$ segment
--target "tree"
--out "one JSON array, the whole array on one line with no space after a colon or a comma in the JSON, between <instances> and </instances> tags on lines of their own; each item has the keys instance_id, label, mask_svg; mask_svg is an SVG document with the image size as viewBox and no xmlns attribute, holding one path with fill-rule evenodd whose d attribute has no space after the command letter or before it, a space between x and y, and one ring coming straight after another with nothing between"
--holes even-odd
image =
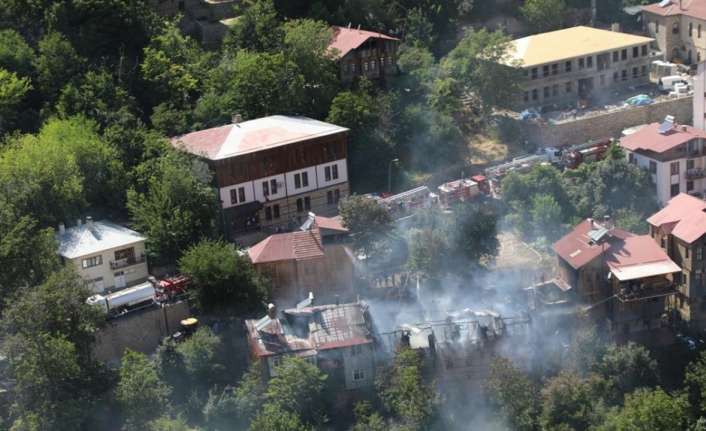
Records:
<instances>
[{"instance_id":1,"label":"tree","mask_svg":"<svg viewBox=\"0 0 706 431\"><path fill-rule=\"evenodd\" d=\"M147 431L195 431L195 429L191 427L181 418L172 418L168 416L163 416L152 421L147 424Z\"/></svg>"},{"instance_id":2,"label":"tree","mask_svg":"<svg viewBox=\"0 0 706 431\"><path fill-rule=\"evenodd\" d=\"M264 407L262 411L254 418L248 429L250 431L268 430L269 431L313 431L314 428L303 423L296 413L289 411L279 404L271 404L267 403Z\"/></svg>"},{"instance_id":3,"label":"tree","mask_svg":"<svg viewBox=\"0 0 706 431\"><path fill-rule=\"evenodd\" d=\"M314 365L299 357L285 357L276 371L276 375L270 378L265 394L266 405L276 406L285 411L290 412L300 418L305 422L312 422L319 421L322 416L322 405L324 401L322 394L327 376ZM251 429L270 429L268 428L258 428L251 425ZM252 424L259 422L257 416Z\"/></svg>"},{"instance_id":4,"label":"tree","mask_svg":"<svg viewBox=\"0 0 706 431\"><path fill-rule=\"evenodd\" d=\"M224 366L220 361L221 338L216 335L207 327L202 326L184 341L176 345L176 352L181 356L185 374L190 382L190 386L198 388L200 386L206 389L212 385L225 370Z\"/></svg>"},{"instance_id":5,"label":"tree","mask_svg":"<svg viewBox=\"0 0 706 431\"><path fill-rule=\"evenodd\" d=\"M120 405L126 420L127 429L141 429L149 422L154 419L159 418L167 405L170 389L160 378L153 363L144 354L128 350L122 356L119 381L115 390L116 398Z\"/></svg>"},{"instance_id":6,"label":"tree","mask_svg":"<svg viewBox=\"0 0 706 431\"><path fill-rule=\"evenodd\" d=\"M500 357L491 363L489 375L485 385L486 390L491 402L501 413L513 429L524 431L532 431L537 429L540 408L538 390L535 385L526 374L514 366L510 360Z\"/></svg>"},{"instance_id":7,"label":"tree","mask_svg":"<svg viewBox=\"0 0 706 431\"><path fill-rule=\"evenodd\" d=\"M19 33L11 29L0 30L0 68L13 72L21 76L27 77L31 75L33 71L32 64L35 54L33 50Z\"/></svg>"},{"instance_id":8,"label":"tree","mask_svg":"<svg viewBox=\"0 0 706 431\"><path fill-rule=\"evenodd\" d=\"M430 49L434 43L436 38L433 25L421 7L417 7L410 10L405 18L403 31L405 36L405 43L415 46L421 46Z\"/></svg>"},{"instance_id":9,"label":"tree","mask_svg":"<svg viewBox=\"0 0 706 431\"><path fill-rule=\"evenodd\" d=\"M702 352L698 358L687 366L684 380L685 386L688 391L691 403L694 409L702 414L706 411L706 352Z\"/></svg>"},{"instance_id":10,"label":"tree","mask_svg":"<svg viewBox=\"0 0 706 431\"><path fill-rule=\"evenodd\" d=\"M232 244L216 241L205 240L191 247L179 260L179 267L182 272L191 276L196 288L195 292L197 303L205 309L223 309L236 306L251 309L266 300L269 294L265 279L259 274L246 256L240 254Z\"/></svg>"},{"instance_id":11,"label":"tree","mask_svg":"<svg viewBox=\"0 0 706 431\"><path fill-rule=\"evenodd\" d=\"M429 229L415 230L411 233L410 238L409 254L407 264L410 270L423 274L427 277L434 280L438 280L443 272L448 258L448 245L445 238L439 230Z\"/></svg>"},{"instance_id":12,"label":"tree","mask_svg":"<svg viewBox=\"0 0 706 431\"><path fill-rule=\"evenodd\" d=\"M276 9L272 0L255 0L229 29L224 39L223 46L228 50L232 52L239 50L262 51L273 51L280 45L283 33Z\"/></svg>"},{"instance_id":13,"label":"tree","mask_svg":"<svg viewBox=\"0 0 706 431\"><path fill-rule=\"evenodd\" d=\"M640 389L631 394L626 395L624 407L611 413L604 424L597 429L600 431L627 431L668 430L680 430L687 429L688 419L687 409L688 403L684 396L671 396L659 388L651 390L647 389Z\"/></svg>"},{"instance_id":14,"label":"tree","mask_svg":"<svg viewBox=\"0 0 706 431\"><path fill-rule=\"evenodd\" d=\"M382 416L377 412L373 411L372 407L368 401L361 401L356 404L354 408L354 412L356 420L356 424L353 426L352 431L387 431L389 428Z\"/></svg>"},{"instance_id":15,"label":"tree","mask_svg":"<svg viewBox=\"0 0 706 431\"><path fill-rule=\"evenodd\" d=\"M558 430L570 430L581 431L589 429L591 425L596 423L596 399L588 382L582 379L578 375L566 372L562 372L548 382L542 390L542 412L541 419L542 429L547 431Z\"/></svg>"},{"instance_id":16,"label":"tree","mask_svg":"<svg viewBox=\"0 0 706 431\"><path fill-rule=\"evenodd\" d=\"M52 103L58 96L61 88L77 76L84 67L85 61L76 51L69 40L65 36L60 33L54 31L45 35L38 43L38 54L34 60L34 68L36 69L38 89L42 92L47 102Z\"/></svg>"},{"instance_id":17,"label":"tree","mask_svg":"<svg viewBox=\"0 0 706 431\"><path fill-rule=\"evenodd\" d=\"M607 388L606 400L618 403L622 400L623 396L639 388L648 388L654 386L659 382L659 378L656 361L650 356L649 351L640 345L631 342L624 346L611 345L607 349L600 362L595 365L595 369L607 382Z\"/></svg>"},{"instance_id":18,"label":"tree","mask_svg":"<svg viewBox=\"0 0 706 431\"><path fill-rule=\"evenodd\" d=\"M492 259L497 255L499 244L497 237L497 218L491 210L474 204L462 204L454 208L454 219L449 226L452 230L455 225L457 230L448 233L453 239L452 254L464 258L466 263L477 264Z\"/></svg>"},{"instance_id":19,"label":"tree","mask_svg":"<svg viewBox=\"0 0 706 431\"><path fill-rule=\"evenodd\" d=\"M163 156L147 162L138 169L141 177L136 186L129 189L127 196L127 206L136 229L147 236L147 250L155 263L164 263L175 262L188 247L203 238L212 236L215 230L215 219L218 209L218 202L210 185L211 175L203 164L192 159L188 155L174 151L167 151Z\"/></svg>"},{"instance_id":20,"label":"tree","mask_svg":"<svg viewBox=\"0 0 706 431\"><path fill-rule=\"evenodd\" d=\"M17 111L32 87L28 78L18 77L14 72L10 72L4 69L0 68L0 136L6 131L11 130L18 115Z\"/></svg>"},{"instance_id":21,"label":"tree","mask_svg":"<svg viewBox=\"0 0 706 431\"><path fill-rule=\"evenodd\" d=\"M375 200L364 196L353 195L343 200L339 204L339 212L342 218L344 226L349 229L353 236L353 240L356 248L362 251L367 257L373 251L375 244L379 242L387 233L391 219L389 212Z\"/></svg>"},{"instance_id":22,"label":"tree","mask_svg":"<svg viewBox=\"0 0 706 431\"><path fill-rule=\"evenodd\" d=\"M254 418L264 403L265 399L264 395L266 388L262 373L262 365L258 362L253 362L241 379L235 390L226 392L211 391L208 401L204 409L204 416L209 427L213 429L245 428Z\"/></svg>"},{"instance_id":23,"label":"tree","mask_svg":"<svg viewBox=\"0 0 706 431\"><path fill-rule=\"evenodd\" d=\"M386 408L405 425L411 430L424 430L431 422L434 414L435 404L433 389L424 384L422 377L421 361L416 351L408 348L402 348L396 353L393 366L385 375L385 379L379 382L380 390L379 394Z\"/></svg>"},{"instance_id":24,"label":"tree","mask_svg":"<svg viewBox=\"0 0 706 431\"><path fill-rule=\"evenodd\" d=\"M564 219L561 208L553 196L544 194L537 194L532 197L530 212L535 237L540 237L552 242L557 239L561 233L560 227L563 220Z\"/></svg>"},{"instance_id":25,"label":"tree","mask_svg":"<svg viewBox=\"0 0 706 431\"><path fill-rule=\"evenodd\" d=\"M561 28L566 12L566 4L564 0L527 0L520 8L520 12L533 30L538 33L554 30Z\"/></svg>"}]
</instances>

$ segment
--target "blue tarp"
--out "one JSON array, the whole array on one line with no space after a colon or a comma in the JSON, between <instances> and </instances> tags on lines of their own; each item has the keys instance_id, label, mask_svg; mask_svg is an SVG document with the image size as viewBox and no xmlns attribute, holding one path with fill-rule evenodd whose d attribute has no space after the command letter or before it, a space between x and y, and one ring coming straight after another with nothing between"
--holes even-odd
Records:
<instances>
[{"instance_id":1,"label":"blue tarp","mask_svg":"<svg viewBox=\"0 0 706 431\"><path fill-rule=\"evenodd\" d=\"M626 103L633 106L639 106L648 105L653 103L653 99L649 96L644 94L641 94L630 98L626 100Z\"/></svg>"}]
</instances>

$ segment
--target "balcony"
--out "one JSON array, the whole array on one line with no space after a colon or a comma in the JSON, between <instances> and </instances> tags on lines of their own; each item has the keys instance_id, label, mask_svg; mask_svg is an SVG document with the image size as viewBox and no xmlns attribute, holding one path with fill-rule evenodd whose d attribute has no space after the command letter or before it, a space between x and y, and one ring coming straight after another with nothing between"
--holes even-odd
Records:
<instances>
[{"instance_id":1,"label":"balcony","mask_svg":"<svg viewBox=\"0 0 706 431\"><path fill-rule=\"evenodd\" d=\"M146 261L144 254L138 257L128 258L110 262L110 269L115 270L143 263Z\"/></svg>"},{"instance_id":2,"label":"balcony","mask_svg":"<svg viewBox=\"0 0 706 431\"><path fill-rule=\"evenodd\" d=\"M616 296L621 303L630 303L665 297L673 295L677 293L672 283L667 280L650 284L634 283L636 284L629 283L621 284Z\"/></svg>"},{"instance_id":3,"label":"balcony","mask_svg":"<svg viewBox=\"0 0 706 431\"><path fill-rule=\"evenodd\" d=\"M701 168L694 168L690 169L687 169L685 175L686 178L690 180L703 178L706 177L706 170L705 170Z\"/></svg>"}]
</instances>

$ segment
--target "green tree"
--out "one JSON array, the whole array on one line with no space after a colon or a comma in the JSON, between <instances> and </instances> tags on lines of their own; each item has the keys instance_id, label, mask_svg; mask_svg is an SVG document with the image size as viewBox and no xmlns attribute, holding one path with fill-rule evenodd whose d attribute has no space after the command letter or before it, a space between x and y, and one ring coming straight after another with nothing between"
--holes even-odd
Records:
<instances>
[{"instance_id":1,"label":"green tree","mask_svg":"<svg viewBox=\"0 0 706 431\"><path fill-rule=\"evenodd\" d=\"M394 363L392 367L379 384L380 388L379 394L386 408L406 426L411 430L422 430L429 426L435 413L435 403L434 392L432 388L424 384L422 374L422 364L417 352L408 348L402 348L396 353Z\"/></svg>"},{"instance_id":2,"label":"green tree","mask_svg":"<svg viewBox=\"0 0 706 431\"><path fill-rule=\"evenodd\" d=\"M685 386L689 393L691 405L694 409L702 414L706 411L706 352L702 352L697 359L689 364L686 369L684 382Z\"/></svg>"},{"instance_id":3,"label":"green tree","mask_svg":"<svg viewBox=\"0 0 706 431\"><path fill-rule=\"evenodd\" d=\"M362 251L367 257L372 252L375 246L386 234L392 221L389 212L379 203L375 200L365 196L353 195L343 200L339 204L339 212L342 218L344 226L349 229L353 237L353 241L356 248Z\"/></svg>"},{"instance_id":4,"label":"green tree","mask_svg":"<svg viewBox=\"0 0 706 431\"><path fill-rule=\"evenodd\" d=\"M574 373L562 372L548 382L542 390L542 413L540 421L543 430L552 431L574 430L579 431L587 430L592 425L597 422L596 413L596 399L590 384Z\"/></svg>"},{"instance_id":5,"label":"green tree","mask_svg":"<svg viewBox=\"0 0 706 431\"><path fill-rule=\"evenodd\" d=\"M272 0L254 0L251 4L230 28L224 39L223 46L228 50L233 52L237 50L264 51L272 51L279 47L281 43L283 32L282 27Z\"/></svg>"},{"instance_id":6,"label":"green tree","mask_svg":"<svg viewBox=\"0 0 706 431\"><path fill-rule=\"evenodd\" d=\"M267 405L273 405L292 413L307 423L318 421L323 417L323 392L327 376L314 365L299 357L285 357L279 367L278 365L276 375L270 378L264 395ZM251 425L251 429L269 429L267 428L258 428ZM257 416L252 424L259 422Z\"/></svg>"},{"instance_id":7,"label":"green tree","mask_svg":"<svg viewBox=\"0 0 706 431\"><path fill-rule=\"evenodd\" d=\"M234 391L220 393L214 390L209 394L209 398L204 410L204 414L207 424L214 429L226 429L230 427L245 428L251 422L265 402L265 393L266 387L262 373L262 365L258 362L253 362L243 376Z\"/></svg>"},{"instance_id":8,"label":"green tree","mask_svg":"<svg viewBox=\"0 0 706 431\"><path fill-rule=\"evenodd\" d=\"M220 359L221 339L206 326L202 326L184 341L176 345L176 352L181 356L184 369L185 375L191 383L192 388L202 386L205 390L218 380L221 375L225 372L225 368Z\"/></svg>"},{"instance_id":9,"label":"green tree","mask_svg":"<svg viewBox=\"0 0 706 431\"><path fill-rule=\"evenodd\" d=\"M657 363L650 355L649 351L640 345L631 342L624 346L610 345L601 359L595 366L595 371L601 375L607 382L606 400L619 403L623 396L639 388L649 388L655 386L659 381Z\"/></svg>"},{"instance_id":10,"label":"green tree","mask_svg":"<svg viewBox=\"0 0 706 431\"><path fill-rule=\"evenodd\" d=\"M560 226L564 218L561 208L553 196L545 194L537 194L532 197L530 215L534 231L534 236L544 238L551 242L557 239L561 234Z\"/></svg>"},{"instance_id":11,"label":"green tree","mask_svg":"<svg viewBox=\"0 0 706 431\"><path fill-rule=\"evenodd\" d=\"M566 13L566 4L564 0L526 0L520 9L521 14L531 27L533 31L538 33L560 29L563 23Z\"/></svg>"},{"instance_id":12,"label":"green tree","mask_svg":"<svg viewBox=\"0 0 706 431\"><path fill-rule=\"evenodd\" d=\"M147 424L147 431L195 431L196 429L191 427L181 418L172 418L168 416L163 416L152 421Z\"/></svg>"},{"instance_id":13,"label":"green tree","mask_svg":"<svg viewBox=\"0 0 706 431\"><path fill-rule=\"evenodd\" d=\"M186 251L179 261L179 270L193 278L197 303L206 309L222 309L232 307L242 307L249 309L256 307L268 298L268 290L266 281L256 270L247 257L239 253L233 245L218 241L211 241L205 240L195 245Z\"/></svg>"},{"instance_id":14,"label":"green tree","mask_svg":"<svg viewBox=\"0 0 706 431\"><path fill-rule=\"evenodd\" d=\"M167 405L170 389L160 378L154 365L145 354L127 350L122 357L119 380L115 392L115 396L121 407L126 420L126 429L143 429L146 424L152 420L159 418Z\"/></svg>"},{"instance_id":15,"label":"green tree","mask_svg":"<svg viewBox=\"0 0 706 431\"><path fill-rule=\"evenodd\" d=\"M687 429L688 419L688 402L684 396L671 396L660 388L654 389L640 389L631 394L626 395L624 408L617 409L609 415L605 423L597 429L600 431L653 431L680 430Z\"/></svg>"},{"instance_id":16,"label":"green tree","mask_svg":"<svg viewBox=\"0 0 706 431\"><path fill-rule=\"evenodd\" d=\"M448 258L448 246L445 238L439 230L429 229L411 231L409 243L409 252L407 264L410 270L420 273L433 280L438 280L443 271Z\"/></svg>"},{"instance_id":17,"label":"green tree","mask_svg":"<svg viewBox=\"0 0 706 431\"><path fill-rule=\"evenodd\" d=\"M262 410L254 419L247 430L254 431L266 430L271 431L314 431L313 427L304 424L297 414L286 409L279 404L271 404L267 403Z\"/></svg>"},{"instance_id":18,"label":"green tree","mask_svg":"<svg viewBox=\"0 0 706 431\"><path fill-rule=\"evenodd\" d=\"M460 204L454 210L454 218L449 228L453 230L447 234L453 238L452 254L461 257L466 263L477 264L493 259L497 254L499 246L497 238L497 218L491 209L472 204Z\"/></svg>"},{"instance_id":19,"label":"green tree","mask_svg":"<svg viewBox=\"0 0 706 431\"><path fill-rule=\"evenodd\" d=\"M524 431L532 431L537 429L540 410L540 405L538 389L525 373L514 366L510 360L500 357L491 363L489 376L485 384L486 389L492 405L500 412L513 429Z\"/></svg>"},{"instance_id":20,"label":"green tree","mask_svg":"<svg viewBox=\"0 0 706 431\"><path fill-rule=\"evenodd\" d=\"M36 55L33 50L19 33L11 29L0 30L0 68L16 73L21 76L30 76L33 71L32 62Z\"/></svg>"},{"instance_id":21,"label":"green tree","mask_svg":"<svg viewBox=\"0 0 706 431\"><path fill-rule=\"evenodd\" d=\"M389 428L382 416L377 412L373 411L371 404L367 401L362 401L355 404L354 411L356 422L351 431L387 431Z\"/></svg>"},{"instance_id":22,"label":"green tree","mask_svg":"<svg viewBox=\"0 0 706 431\"><path fill-rule=\"evenodd\" d=\"M18 110L24 100L32 87L28 78L18 77L14 72L10 72L4 69L0 68L0 136L7 131L12 129L18 116Z\"/></svg>"},{"instance_id":23,"label":"green tree","mask_svg":"<svg viewBox=\"0 0 706 431\"><path fill-rule=\"evenodd\" d=\"M69 40L60 33L53 31L43 36L38 45L38 54L34 59L34 67L36 70L38 88L43 94L45 99L48 103L52 103L58 96L61 89L68 83L77 76L84 67L85 61L76 51Z\"/></svg>"},{"instance_id":24,"label":"green tree","mask_svg":"<svg viewBox=\"0 0 706 431\"><path fill-rule=\"evenodd\" d=\"M147 236L147 250L155 263L164 263L175 262L188 247L203 238L213 236L215 229L215 220L218 210L218 203L213 190L210 185L211 175L203 164L194 160L187 155L174 151L169 151L157 159L146 162L139 170L142 174L135 187L128 190L127 199L127 206L136 229Z\"/></svg>"}]
</instances>

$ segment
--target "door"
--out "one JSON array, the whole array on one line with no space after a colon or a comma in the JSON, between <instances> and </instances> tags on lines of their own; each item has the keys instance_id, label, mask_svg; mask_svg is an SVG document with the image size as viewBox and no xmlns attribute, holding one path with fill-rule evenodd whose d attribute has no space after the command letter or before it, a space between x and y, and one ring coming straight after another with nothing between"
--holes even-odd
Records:
<instances>
[{"instance_id":1,"label":"door","mask_svg":"<svg viewBox=\"0 0 706 431\"><path fill-rule=\"evenodd\" d=\"M117 289L121 289L125 287L126 287L126 281L124 272L121 271L114 274L115 282L115 286Z\"/></svg>"}]
</instances>

